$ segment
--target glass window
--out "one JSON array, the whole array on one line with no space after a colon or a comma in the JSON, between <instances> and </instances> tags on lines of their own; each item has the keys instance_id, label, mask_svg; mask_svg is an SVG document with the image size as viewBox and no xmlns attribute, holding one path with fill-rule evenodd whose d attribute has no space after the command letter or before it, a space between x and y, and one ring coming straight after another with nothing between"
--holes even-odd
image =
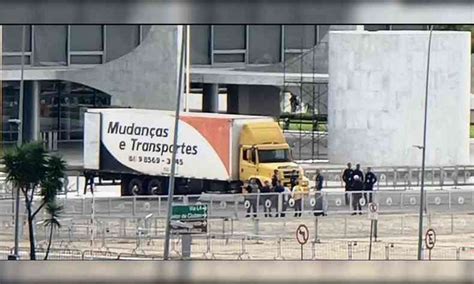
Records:
<instances>
[{"instance_id":1,"label":"glass window","mask_svg":"<svg viewBox=\"0 0 474 284\"><path fill-rule=\"evenodd\" d=\"M59 131L59 140L64 141L75 141L83 139L84 113L88 108L98 107L102 107L110 105L110 96L99 91L83 85L70 82L58 81L41 81L40 106L40 125L41 131Z\"/></svg>"},{"instance_id":2,"label":"glass window","mask_svg":"<svg viewBox=\"0 0 474 284\"><path fill-rule=\"evenodd\" d=\"M98 64L102 63L102 55L71 55L71 56L70 60L71 64Z\"/></svg>"},{"instance_id":3,"label":"glass window","mask_svg":"<svg viewBox=\"0 0 474 284\"><path fill-rule=\"evenodd\" d=\"M249 27L249 63L254 64L268 64L280 62L281 54L281 27L277 25L272 26L270 25L254 25Z\"/></svg>"},{"instance_id":4,"label":"glass window","mask_svg":"<svg viewBox=\"0 0 474 284\"><path fill-rule=\"evenodd\" d=\"M67 26L63 25L39 25L34 27L35 38L34 45L34 65L39 66L44 66L67 65Z\"/></svg>"},{"instance_id":5,"label":"glass window","mask_svg":"<svg viewBox=\"0 0 474 284\"><path fill-rule=\"evenodd\" d=\"M315 45L316 41L316 30L314 25L284 25L284 29L285 49L307 49L311 48Z\"/></svg>"},{"instance_id":6,"label":"glass window","mask_svg":"<svg viewBox=\"0 0 474 284\"><path fill-rule=\"evenodd\" d=\"M106 61L110 61L118 58L128 53L134 49L139 43L139 36L140 29L138 25L108 25L106 35Z\"/></svg>"},{"instance_id":7,"label":"glass window","mask_svg":"<svg viewBox=\"0 0 474 284\"><path fill-rule=\"evenodd\" d=\"M3 144L15 144L17 140L18 136L18 127L14 124L7 122L11 119L18 119L18 105L19 91L20 85L19 81L12 82L8 81L3 81L2 86L3 91L2 94L2 115L3 113L2 122L2 132L1 130L2 140Z\"/></svg>"},{"instance_id":8,"label":"glass window","mask_svg":"<svg viewBox=\"0 0 474 284\"><path fill-rule=\"evenodd\" d=\"M247 151L250 149L243 149L242 152L243 158L242 156L243 160L247 161L249 160L248 155L249 152Z\"/></svg>"},{"instance_id":9,"label":"glass window","mask_svg":"<svg viewBox=\"0 0 474 284\"><path fill-rule=\"evenodd\" d=\"M70 25L70 51L103 51L103 31L101 25Z\"/></svg>"},{"instance_id":10,"label":"glass window","mask_svg":"<svg viewBox=\"0 0 474 284\"><path fill-rule=\"evenodd\" d=\"M4 25L2 29L3 52L21 52L22 34L22 25ZM31 51L31 26L25 26L26 31L25 32L25 52Z\"/></svg>"},{"instance_id":11,"label":"glass window","mask_svg":"<svg viewBox=\"0 0 474 284\"><path fill-rule=\"evenodd\" d=\"M214 49L218 50L246 49L246 29L245 25L214 25Z\"/></svg>"},{"instance_id":12,"label":"glass window","mask_svg":"<svg viewBox=\"0 0 474 284\"><path fill-rule=\"evenodd\" d=\"M261 163L270 163L285 162L289 162L291 161L288 149L283 149L263 150L259 149L258 154L260 164Z\"/></svg>"},{"instance_id":13,"label":"glass window","mask_svg":"<svg viewBox=\"0 0 474 284\"><path fill-rule=\"evenodd\" d=\"M245 62L245 54L241 53L243 54L215 54L214 57L214 62L217 63L241 63Z\"/></svg>"},{"instance_id":14,"label":"glass window","mask_svg":"<svg viewBox=\"0 0 474 284\"><path fill-rule=\"evenodd\" d=\"M21 65L21 56L16 56L16 55L14 56L3 56L3 64L6 65ZM24 63L25 65L29 65L31 63L30 58L30 56L25 55L24 59Z\"/></svg>"},{"instance_id":15,"label":"glass window","mask_svg":"<svg viewBox=\"0 0 474 284\"><path fill-rule=\"evenodd\" d=\"M210 64L210 44L209 46L210 38L210 26L206 25L190 25L190 53L191 64L200 64L205 65Z\"/></svg>"}]
</instances>

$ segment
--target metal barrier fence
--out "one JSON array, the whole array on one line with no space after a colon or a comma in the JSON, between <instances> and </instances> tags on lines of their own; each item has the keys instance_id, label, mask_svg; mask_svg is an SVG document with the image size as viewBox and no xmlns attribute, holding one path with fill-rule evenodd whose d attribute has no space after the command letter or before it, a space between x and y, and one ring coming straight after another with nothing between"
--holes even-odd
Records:
<instances>
[{"instance_id":1,"label":"metal barrier fence","mask_svg":"<svg viewBox=\"0 0 474 284\"><path fill-rule=\"evenodd\" d=\"M474 185L474 166L470 165L458 165L460 166L440 167L426 167L425 172L425 186L432 187L439 187L441 188L446 186L453 187L470 185ZM378 189L382 188L409 189L421 186L421 167L374 167L372 170L379 180L374 187ZM316 169L319 169L324 178L324 188L344 188L344 183L342 180L342 174L345 168L341 167L333 168L318 167L310 165L305 168L305 174L310 180L314 181Z\"/></svg>"},{"instance_id":2,"label":"metal barrier fence","mask_svg":"<svg viewBox=\"0 0 474 284\"><path fill-rule=\"evenodd\" d=\"M236 236L224 238L216 238L211 235L193 239L190 256L185 258L179 245L181 241L179 237L172 240L171 259L186 259L201 260L205 259L218 260L305 260L369 260L369 241L356 241L338 240L323 242L309 242L302 247L294 239L288 238L278 238L261 236L257 239L246 236ZM163 259L162 252L158 252L156 247L115 251L108 249L84 249L55 247L50 249L48 260L148 260ZM372 260L417 260L417 246L415 242L410 243L396 242L373 242L370 251ZM474 260L474 248L467 246L449 246L437 245L431 252L431 260ZM0 259L6 259L12 252L14 248L2 246L0 250ZM20 246L19 253L21 259L29 259L29 248ZM46 253L45 249L37 249L37 259L43 259ZM428 260L428 252L423 249L423 259Z\"/></svg>"},{"instance_id":3,"label":"metal barrier fence","mask_svg":"<svg viewBox=\"0 0 474 284\"><path fill-rule=\"evenodd\" d=\"M208 220L208 234L193 235L191 258L240 259L299 259L300 248L293 237L298 224L306 224L310 233L310 239L304 250L304 259L363 259L367 254L367 242L370 230L370 221L364 216L346 216L339 215L326 217L280 218L254 218L241 220L228 218L212 219ZM50 259L119 259L133 259L148 258L159 259L162 253L165 224L164 217L124 217L108 216L91 218L83 216L77 216L73 218L64 218L60 221L62 225L60 229L54 231L53 244ZM457 214L449 215L438 213L425 216L424 225L435 229L440 238L432 255L434 259L473 259L474 249L462 245L470 241L469 235L474 233L474 216L469 214ZM402 244L400 241L389 241L395 238L414 239L418 232L417 214L411 215L380 215L378 221L372 259L398 259L416 259L416 242ZM35 225L38 259L44 256L50 229L38 221ZM0 216L0 224L9 226L0 228L0 250L7 251L1 244L13 243L13 224L11 216ZM171 249L175 258L182 257L180 246L180 235L173 235ZM20 243L27 244L27 224L23 222L20 233ZM26 248L20 256L27 258L29 252ZM0 258L9 254L0 252ZM66 250L70 252L60 252L55 249ZM458 236L468 236L461 240Z\"/></svg>"},{"instance_id":4,"label":"metal barrier fence","mask_svg":"<svg viewBox=\"0 0 474 284\"><path fill-rule=\"evenodd\" d=\"M367 204L371 201L378 204L378 212L382 214L395 213L416 213L419 209L420 196L419 191L376 190L371 192L362 191L352 192L312 192L302 195L300 199L293 197L289 194L279 193L239 194L209 194L178 196L173 196L173 204L201 205L205 203L208 207L208 213L210 217L223 218L241 218L257 216L262 217L266 215L284 215L293 216L297 213L304 215L320 214L335 215L355 213L354 208L360 206L360 212L367 213ZM157 216L165 217L168 203L167 196L133 196L131 197L110 197L61 199L65 208L64 214L69 216L94 214L100 216L129 216L138 217L150 214ZM448 214L460 212L474 212L474 190L465 190L451 189L449 190L429 190L425 191L426 209L427 213L444 212ZM12 213L12 200L0 201L0 213Z\"/></svg>"}]
</instances>

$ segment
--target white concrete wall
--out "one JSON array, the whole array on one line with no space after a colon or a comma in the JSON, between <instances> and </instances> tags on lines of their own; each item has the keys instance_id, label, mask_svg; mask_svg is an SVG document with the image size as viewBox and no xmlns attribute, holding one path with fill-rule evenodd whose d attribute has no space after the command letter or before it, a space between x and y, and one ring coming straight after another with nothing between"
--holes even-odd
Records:
<instances>
[{"instance_id":1,"label":"white concrete wall","mask_svg":"<svg viewBox=\"0 0 474 284\"><path fill-rule=\"evenodd\" d=\"M328 152L330 161L335 163L358 162L364 165L397 165L420 166L422 160L421 151L412 146L423 144L423 123L427 54L429 31L399 31L359 32L331 32L329 42L329 88L328 115L329 123ZM437 31L433 33L431 52L426 159L427 166L469 164L469 120L470 98L470 32L441 32Z\"/></svg>"}]
</instances>

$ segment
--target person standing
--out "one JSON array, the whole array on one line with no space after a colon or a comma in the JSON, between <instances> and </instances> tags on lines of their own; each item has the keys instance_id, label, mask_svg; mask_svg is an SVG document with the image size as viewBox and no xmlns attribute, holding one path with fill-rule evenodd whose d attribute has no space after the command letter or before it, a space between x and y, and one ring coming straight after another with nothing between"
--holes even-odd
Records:
<instances>
[{"instance_id":1,"label":"person standing","mask_svg":"<svg viewBox=\"0 0 474 284\"><path fill-rule=\"evenodd\" d=\"M286 209L286 204L288 197L284 195L285 191L285 187L282 185L280 180L278 180L276 185L274 188L274 192L277 194L275 199L275 203L276 213L277 211L276 217L281 216L279 217L284 217L284 212ZM281 196L281 199L282 205L280 214L278 214L278 196Z\"/></svg>"},{"instance_id":2,"label":"person standing","mask_svg":"<svg viewBox=\"0 0 474 284\"><path fill-rule=\"evenodd\" d=\"M350 204L349 199L349 193L347 192L351 191L351 184L352 186L354 172L351 166L351 165L350 161L347 165L347 167L344 171L342 177L343 182L344 180L345 186L345 204L348 205Z\"/></svg>"},{"instance_id":3,"label":"person standing","mask_svg":"<svg viewBox=\"0 0 474 284\"><path fill-rule=\"evenodd\" d=\"M293 170L291 174L290 181L290 187L291 191L298 183L298 180L299 176L296 170Z\"/></svg>"},{"instance_id":4,"label":"person standing","mask_svg":"<svg viewBox=\"0 0 474 284\"><path fill-rule=\"evenodd\" d=\"M85 196L87 192L87 187L90 186L91 193L94 194L94 179L95 177L93 172L91 171L86 171L88 170L84 171L85 183L83 193Z\"/></svg>"},{"instance_id":5,"label":"person standing","mask_svg":"<svg viewBox=\"0 0 474 284\"><path fill-rule=\"evenodd\" d=\"M351 188L352 194L352 206L354 211L351 215L362 214L360 201L362 198L362 193L364 184L358 175L356 175L355 174L353 183Z\"/></svg>"},{"instance_id":6,"label":"person standing","mask_svg":"<svg viewBox=\"0 0 474 284\"><path fill-rule=\"evenodd\" d=\"M271 184L274 189L277 185L277 183L280 179L279 175L279 171L276 169L275 169L271 179Z\"/></svg>"},{"instance_id":7,"label":"person standing","mask_svg":"<svg viewBox=\"0 0 474 284\"><path fill-rule=\"evenodd\" d=\"M292 192L292 197L295 202L294 208L295 210L295 217L301 217L302 215L302 205L303 191L298 182L295 183L297 184L293 187Z\"/></svg>"},{"instance_id":8,"label":"person standing","mask_svg":"<svg viewBox=\"0 0 474 284\"><path fill-rule=\"evenodd\" d=\"M299 105L299 101L296 95L292 93L291 92L290 99L291 112L294 113L296 112Z\"/></svg>"},{"instance_id":9,"label":"person standing","mask_svg":"<svg viewBox=\"0 0 474 284\"><path fill-rule=\"evenodd\" d=\"M364 179L364 175L361 169L360 168L360 164L356 164L356 167L353 173L353 176L357 176L355 175L359 176L359 178L363 183Z\"/></svg>"},{"instance_id":10,"label":"person standing","mask_svg":"<svg viewBox=\"0 0 474 284\"><path fill-rule=\"evenodd\" d=\"M324 177L321 174L319 169L316 170L315 183L315 205L313 209L314 211L314 216L318 216L321 215L325 216L323 205L324 203L322 191L324 181Z\"/></svg>"},{"instance_id":11,"label":"person standing","mask_svg":"<svg viewBox=\"0 0 474 284\"><path fill-rule=\"evenodd\" d=\"M271 195L272 189L270 186L270 182L267 180L264 181L264 186L262 187L260 192L263 194L261 199L264 209L264 216L267 217L272 217L271 212L271 210L272 204L268 207L267 206L267 200L271 203L272 203L272 200Z\"/></svg>"},{"instance_id":12,"label":"person standing","mask_svg":"<svg viewBox=\"0 0 474 284\"><path fill-rule=\"evenodd\" d=\"M256 198L259 191L259 189L258 185L255 180L256 179L250 179L248 184L249 185L245 187L246 191L246 196L245 200L250 202L249 203L249 207L247 209L247 213L246 218L251 217L249 216L257 217L257 209L256 211L257 203ZM252 214L251 213L250 215L251 211L253 211Z\"/></svg>"},{"instance_id":13,"label":"person standing","mask_svg":"<svg viewBox=\"0 0 474 284\"><path fill-rule=\"evenodd\" d=\"M372 172L372 168L368 166L367 171L367 172L365 176L364 185L364 189L368 192L363 194L366 196L364 196L366 200L370 203L373 201L372 190L373 192L373 187L377 181L377 179L376 175ZM368 201L367 198L367 194L368 196Z\"/></svg>"}]
</instances>

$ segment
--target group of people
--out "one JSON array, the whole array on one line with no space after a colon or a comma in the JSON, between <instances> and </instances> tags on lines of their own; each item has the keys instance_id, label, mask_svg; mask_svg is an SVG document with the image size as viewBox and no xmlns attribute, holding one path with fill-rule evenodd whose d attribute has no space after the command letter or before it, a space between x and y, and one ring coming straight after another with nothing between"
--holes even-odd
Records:
<instances>
[{"instance_id":1,"label":"group of people","mask_svg":"<svg viewBox=\"0 0 474 284\"><path fill-rule=\"evenodd\" d=\"M360 164L356 164L356 168L352 169L351 163L348 163L347 166L342 175L342 180L344 181L346 194L345 195L345 201L346 205L351 204L354 211L351 215L362 214L362 208L361 199L363 198L366 204L372 201L372 195L373 187L377 181L377 177L372 171L371 167L367 167L367 171L364 176L364 174L360 168ZM350 197L348 192L352 192L352 202L350 202Z\"/></svg>"},{"instance_id":2,"label":"group of people","mask_svg":"<svg viewBox=\"0 0 474 284\"><path fill-rule=\"evenodd\" d=\"M243 190L244 193L264 193L260 197L260 202L264 208L264 217L272 217L272 208L274 208L276 212L275 217L285 217L286 213L286 210L290 204L290 199L294 200L293 208L294 206L294 217L302 217L303 200L303 196L305 193L299 182L299 173L294 169L290 177L289 187L284 186L281 180L280 174L278 170L274 170L271 180L265 180L263 186L259 186L255 179L250 179L246 185L244 185ZM247 195L246 200L248 203L247 213L246 217L256 217L257 197L256 195ZM322 211L322 198L316 198L316 203L314 207L315 211L314 216L325 215ZM316 179L315 177L316 186L315 187L316 191L321 191L323 186L323 177L317 169ZM278 214L278 195L272 195L268 193L278 193L283 195L281 212Z\"/></svg>"},{"instance_id":3,"label":"group of people","mask_svg":"<svg viewBox=\"0 0 474 284\"><path fill-rule=\"evenodd\" d=\"M285 213L289 204L290 196L295 202L294 206L295 210L295 217L301 216L303 191L299 184L299 177L298 172L294 170L290 178L290 187L285 187L281 180L280 174L278 170L274 170L271 180L265 180L262 186L260 186L255 179L250 179L247 184L244 184L243 189L243 193L262 193L259 199L264 208L264 217L272 217L272 209L274 208L276 213L275 217L285 217ZM257 217L257 210L256 210L258 202L258 195L247 195L246 200L248 203L247 213L246 217ZM273 195L269 193L281 193L283 197L281 212L278 214L278 195Z\"/></svg>"},{"instance_id":4,"label":"group of people","mask_svg":"<svg viewBox=\"0 0 474 284\"><path fill-rule=\"evenodd\" d=\"M246 217L257 217L257 212L258 200L260 200L260 204L263 205L265 217L272 217L272 209L275 209L275 217L284 217L286 210L290 204L290 198L295 202L291 205L294 209L294 217L301 217L302 213L302 205L304 192L298 181L299 177L298 172L294 169L290 178L289 187L283 185L278 170L274 170L271 180L267 180L260 186L255 179L251 179L243 187L243 193L262 193L262 195L247 195L246 200L248 205ZM360 200L364 200L366 205L372 201L372 190L377 181L377 177L372 171L371 167L368 167L364 175L358 163L354 170L349 162L342 175L342 179L345 184L345 203L352 206L353 211L352 215L362 214L362 207L364 203ZM324 184L324 177L317 168L315 177L314 196L315 201L313 207L314 216L325 215L323 204L322 191ZM269 193L282 193L283 198L281 212L278 214L278 195L273 195Z\"/></svg>"}]
</instances>

